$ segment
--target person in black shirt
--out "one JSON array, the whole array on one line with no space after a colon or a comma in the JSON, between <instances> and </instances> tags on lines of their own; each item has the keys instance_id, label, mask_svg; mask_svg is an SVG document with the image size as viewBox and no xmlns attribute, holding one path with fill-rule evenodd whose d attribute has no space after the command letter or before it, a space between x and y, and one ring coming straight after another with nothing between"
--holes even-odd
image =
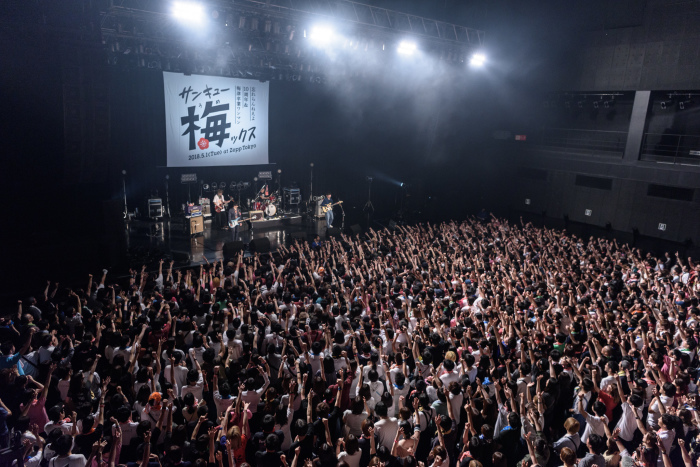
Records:
<instances>
[{"instance_id":1,"label":"person in black shirt","mask_svg":"<svg viewBox=\"0 0 700 467\"><path fill-rule=\"evenodd\" d=\"M258 465L266 467L282 467L283 463L280 457L285 454L279 450L280 446L280 439L276 434L272 433L265 438L265 451L259 451L254 454Z\"/></svg>"}]
</instances>

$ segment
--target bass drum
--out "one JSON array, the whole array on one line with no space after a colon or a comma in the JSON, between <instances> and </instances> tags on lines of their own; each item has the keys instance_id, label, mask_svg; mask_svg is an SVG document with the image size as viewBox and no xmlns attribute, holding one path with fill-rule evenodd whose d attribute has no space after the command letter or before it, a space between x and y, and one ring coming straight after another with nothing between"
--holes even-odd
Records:
<instances>
[{"instance_id":1,"label":"bass drum","mask_svg":"<svg viewBox=\"0 0 700 467\"><path fill-rule=\"evenodd\" d=\"M271 217L275 216L276 212L277 214L277 209L275 205L273 204L269 204L265 207L264 211L266 216Z\"/></svg>"}]
</instances>

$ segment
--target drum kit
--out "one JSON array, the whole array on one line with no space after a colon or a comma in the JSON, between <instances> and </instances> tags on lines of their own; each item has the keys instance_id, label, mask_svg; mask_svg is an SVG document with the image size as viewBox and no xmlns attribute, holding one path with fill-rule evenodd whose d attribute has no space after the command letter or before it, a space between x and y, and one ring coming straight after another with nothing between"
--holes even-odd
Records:
<instances>
[{"instance_id":1,"label":"drum kit","mask_svg":"<svg viewBox=\"0 0 700 467\"><path fill-rule=\"evenodd\" d=\"M258 193L255 199L248 200L249 208L252 210L264 212L265 216L269 218L275 217L280 210L279 208L281 201L281 199L278 191L270 192L268 190L268 186L264 185Z\"/></svg>"}]
</instances>

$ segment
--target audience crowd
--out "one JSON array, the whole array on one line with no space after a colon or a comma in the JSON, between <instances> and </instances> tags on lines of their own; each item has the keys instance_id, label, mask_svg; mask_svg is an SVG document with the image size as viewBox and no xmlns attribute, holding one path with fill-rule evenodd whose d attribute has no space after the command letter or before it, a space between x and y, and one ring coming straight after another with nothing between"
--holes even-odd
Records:
<instances>
[{"instance_id":1,"label":"audience crowd","mask_svg":"<svg viewBox=\"0 0 700 467\"><path fill-rule=\"evenodd\" d=\"M295 242L270 255L241 255L211 264L174 270L172 262L161 261L156 271L139 270L122 280L109 280L108 270L80 290L49 282L41 295L22 301L0 321L0 448L21 454L17 462L31 466L70 467L109 465L147 466L276 467L403 467L692 466L700 453L698 404L699 264L670 253L659 259L617 242L597 238L583 239L558 231L492 219L410 226L308 244Z\"/></svg>"}]
</instances>

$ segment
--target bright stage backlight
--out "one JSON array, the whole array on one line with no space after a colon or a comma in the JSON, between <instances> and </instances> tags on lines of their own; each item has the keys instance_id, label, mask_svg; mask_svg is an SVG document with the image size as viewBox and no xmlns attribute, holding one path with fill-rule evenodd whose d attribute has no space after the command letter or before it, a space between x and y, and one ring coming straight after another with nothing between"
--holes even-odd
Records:
<instances>
[{"instance_id":1,"label":"bright stage backlight","mask_svg":"<svg viewBox=\"0 0 700 467\"><path fill-rule=\"evenodd\" d=\"M486 56L484 54L478 53L474 53L476 54L473 54L470 60L470 65L475 67L479 67L483 66L486 60Z\"/></svg>"},{"instance_id":2,"label":"bright stage backlight","mask_svg":"<svg viewBox=\"0 0 700 467\"><path fill-rule=\"evenodd\" d=\"M399 45L397 50L399 54L407 55L411 55L416 51L417 47L417 46L414 42L406 41L402 41Z\"/></svg>"},{"instance_id":3,"label":"bright stage backlight","mask_svg":"<svg viewBox=\"0 0 700 467\"><path fill-rule=\"evenodd\" d=\"M172 13L174 17L182 21L186 21L194 23L201 23L204 18L204 12L202 7L200 4L191 2L175 2L172 9Z\"/></svg>"},{"instance_id":4,"label":"bright stage backlight","mask_svg":"<svg viewBox=\"0 0 700 467\"><path fill-rule=\"evenodd\" d=\"M312 28L309 35L309 39L314 43L320 45L324 45L328 44L333 40L335 35L333 29L329 27L325 26L317 26Z\"/></svg>"}]
</instances>

